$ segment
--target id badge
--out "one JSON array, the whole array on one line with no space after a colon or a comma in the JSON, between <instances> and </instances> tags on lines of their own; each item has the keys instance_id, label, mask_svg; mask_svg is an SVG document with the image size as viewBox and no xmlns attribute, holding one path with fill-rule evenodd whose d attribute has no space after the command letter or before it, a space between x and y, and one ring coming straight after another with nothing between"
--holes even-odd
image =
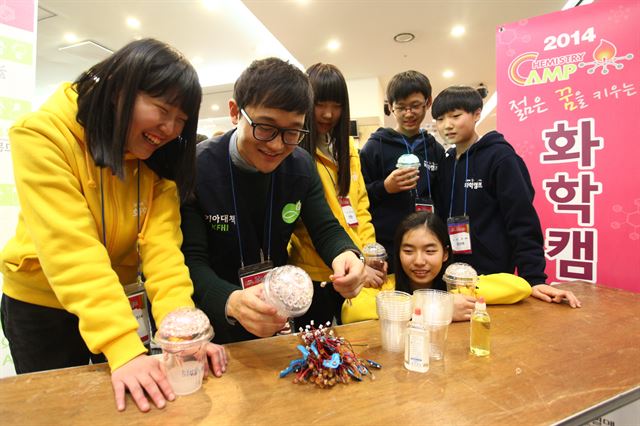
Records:
<instances>
[{"instance_id":1,"label":"id badge","mask_svg":"<svg viewBox=\"0 0 640 426\"><path fill-rule=\"evenodd\" d=\"M238 274L243 290L251 287L262 283L267 273L273 269L273 263L270 259L262 262L242 267L238 270Z\"/></svg>"},{"instance_id":2,"label":"id badge","mask_svg":"<svg viewBox=\"0 0 640 426\"><path fill-rule=\"evenodd\" d=\"M144 282L138 281L124 286L125 293L129 301L132 312L138 323L137 333L143 344L148 348L150 347L151 339L151 333L150 320L147 303L147 295L144 286Z\"/></svg>"},{"instance_id":3,"label":"id badge","mask_svg":"<svg viewBox=\"0 0 640 426\"><path fill-rule=\"evenodd\" d=\"M358 226L358 222L356 214L350 202L349 197L337 197L347 224L352 227Z\"/></svg>"},{"instance_id":4,"label":"id badge","mask_svg":"<svg viewBox=\"0 0 640 426\"><path fill-rule=\"evenodd\" d=\"M434 213L434 205L433 201L429 198L428 197L424 198L419 197L415 199L415 211L417 212L424 211L432 213Z\"/></svg>"},{"instance_id":5,"label":"id badge","mask_svg":"<svg viewBox=\"0 0 640 426\"><path fill-rule=\"evenodd\" d=\"M470 222L468 216L459 216L457 217L450 217L447 221L447 225L453 253L456 254L472 254L470 235Z\"/></svg>"}]
</instances>

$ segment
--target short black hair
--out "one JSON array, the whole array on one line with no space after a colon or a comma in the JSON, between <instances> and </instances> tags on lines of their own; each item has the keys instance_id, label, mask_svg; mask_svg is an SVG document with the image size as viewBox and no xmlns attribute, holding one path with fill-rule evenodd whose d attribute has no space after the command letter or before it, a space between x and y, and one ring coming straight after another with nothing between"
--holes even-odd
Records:
<instances>
[{"instance_id":1,"label":"short black hair","mask_svg":"<svg viewBox=\"0 0 640 426\"><path fill-rule=\"evenodd\" d=\"M196 71L183 55L164 42L148 38L131 42L106 59L90 68L78 77L74 83L78 96L78 107L77 120L84 128L89 150L96 165L111 168L112 172L120 177L124 177L123 162L129 128L136 98L140 92L163 99L168 103L181 109L188 117L181 135L155 151L145 163L161 177L175 181L183 200L192 192L195 179L195 151L198 116L202 95L202 91Z\"/></svg>"},{"instance_id":2,"label":"short black hair","mask_svg":"<svg viewBox=\"0 0 640 426\"><path fill-rule=\"evenodd\" d=\"M316 63L308 68L307 72L314 95L314 108L316 103L326 101L335 102L341 105L341 117L330 135L334 138L333 153L338 169L338 193L342 196L348 196L351 180L350 161L349 128L350 119L349 98L346 81L343 75L337 67L330 64ZM314 157L317 146L317 138L315 118L315 113L313 109L307 114L305 127L310 130L310 135L302 141L301 147L305 149Z\"/></svg>"},{"instance_id":3,"label":"short black hair","mask_svg":"<svg viewBox=\"0 0 640 426\"><path fill-rule=\"evenodd\" d=\"M467 86L450 86L438 94L435 99L432 106L432 115L434 119L454 110L459 109L469 113L475 113L478 109L482 110L483 104L482 98L477 89Z\"/></svg>"},{"instance_id":4,"label":"short black hair","mask_svg":"<svg viewBox=\"0 0 640 426\"><path fill-rule=\"evenodd\" d=\"M400 255L400 252L404 235L411 230L423 227L434 234L441 244L448 255L447 259L443 264L441 270L434 280L434 284L438 285L441 280L445 270L448 265L452 260L453 254L448 233L447 227L443 221L436 215L430 212L421 211L412 213L403 219L396 229L394 237L394 244L393 248L394 252L396 284L396 289L402 291L413 293L410 280L402 267Z\"/></svg>"},{"instance_id":5,"label":"short black hair","mask_svg":"<svg viewBox=\"0 0 640 426\"><path fill-rule=\"evenodd\" d=\"M385 113L390 114L389 106L396 102L409 96L414 93L418 92L424 94L425 100L429 100L432 94L432 86L427 76L417 71L409 70L394 75L387 85L386 96L387 108L385 108Z\"/></svg>"},{"instance_id":6,"label":"short black hair","mask_svg":"<svg viewBox=\"0 0 640 426\"><path fill-rule=\"evenodd\" d=\"M242 73L234 84L233 97L240 109L249 106L259 106L297 112L307 114L311 109L313 102L313 94L306 74L295 66L278 58L272 57L264 59L255 60Z\"/></svg>"}]
</instances>

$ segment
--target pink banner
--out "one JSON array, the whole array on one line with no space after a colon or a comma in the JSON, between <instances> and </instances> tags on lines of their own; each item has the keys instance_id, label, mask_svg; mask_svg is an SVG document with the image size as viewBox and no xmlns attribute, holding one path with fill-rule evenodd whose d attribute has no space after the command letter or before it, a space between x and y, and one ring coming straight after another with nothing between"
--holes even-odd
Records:
<instances>
[{"instance_id":1,"label":"pink banner","mask_svg":"<svg viewBox=\"0 0 640 426\"><path fill-rule=\"evenodd\" d=\"M34 32L34 16L35 0L0 0L0 24L3 24L14 27L31 32Z\"/></svg>"},{"instance_id":2,"label":"pink banner","mask_svg":"<svg viewBox=\"0 0 640 426\"><path fill-rule=\"evenodd\" d=\"M548 273L551 281L584 280L612 287L640 292L640 139L640 38L637 27L640 22L640 2L611 0L578 7L502 26L497 29L498 130L503 133L527 164L536 190L535 205L541 220L544 234Z\"/></svg>"}]
</instances>

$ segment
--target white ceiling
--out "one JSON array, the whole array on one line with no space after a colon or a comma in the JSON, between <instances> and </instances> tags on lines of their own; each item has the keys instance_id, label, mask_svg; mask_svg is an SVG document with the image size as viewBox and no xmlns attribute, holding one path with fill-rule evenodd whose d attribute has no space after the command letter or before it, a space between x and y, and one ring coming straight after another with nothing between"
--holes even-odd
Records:
<instances>
[{"instance_id":1,"label":"white ceiling","mask_svg":"<svg viewBox=\"0 0 640 426\"><path fill-rule=\"evenodd\" d=\"M435 93L452 84L487 85L491 94L495 89L495 30L497 26L561 9L566 0L244 0L210 0L207 7L202 0L39 0L39 6L56 15L43 19L48 14L42 9L38 29L36 96L41 99L61 81L72 80L81 72L101 59L98 49L85 49L80 55L57 49L70 43L63 38L66 33L74 33L80 41L91 40L114 51L136 37L154 37L174 45L197 64L205 95L200 116L222 128L228 128L227 107L233 81L253 59L272 55L296 59L304 68L316 62L333 63L341 69L347 79L378 78L383 88L392 74L409 69L419 70L430 78ZM393 42L393 35L402 32L414 33L416 39L407 45ZM457 24L466 26L466 34L460 38L449 36L450 29ZM331 52L325 46L333 37L341 41L341 49ZM140 29L130 29L124 22L131 15L141 22ZM447 79L441 75L445 69L454 70L454 77ZM217 112L210 108L214 103L221 107Z\"/></svg>"}]
</instances>

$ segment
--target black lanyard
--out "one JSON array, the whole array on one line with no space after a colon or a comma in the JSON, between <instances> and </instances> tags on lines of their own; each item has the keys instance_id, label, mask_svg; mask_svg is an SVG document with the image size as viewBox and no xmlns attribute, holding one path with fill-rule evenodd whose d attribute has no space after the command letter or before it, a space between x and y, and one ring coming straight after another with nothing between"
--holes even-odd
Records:
<instances>
[{"instance_id":1,"label":"black lanyard","mask_svg":"<svg viewBox=\"0 0 640 426\"><path fill-rule=\"evenodd\" d=\"M238 238L241 267L245 267L240 225L240 219L238 213L236 196L234 176L231 158L231 154L228 154L228 160L230 175L232 195L233 200L234 212L236 219L236 229ZM273 201L274 191L275 171L271 176L271 181L270 200L268 214L268 227L267 234L268 238L267 245L267 261L271 260L270 253L271 255L271 242L272 220Z\"/></svg>"},{"instance_id":2,"label":"black lanyard","mask_svg":"<svg viewBox=\"0 0 640 426\"><path fill-rule=\"evenodd\" d=\"M138 158L137 165L137 226L136 243L137 265L137 280L140 284L142 281L142 275L140 239L139 235L140 233L140 217L141 213L140 208L140 176L141 172L140 165L140 161ZM102 234L102 242L106 250L107 248L106 230L105 209L104 189L103 182L103 168L100 168L100 182L101 204Z\"/></svg>"},{"instance_id":3,"label":"black lanyard","mask_svg":"<svg viewBox=\"0 0 640 426\"><path fill-rule=\"evenodd\" d=\"M433 198L432 197L430 182L430 172L428 166L428 159L427 142L424 133L423 129L420 129L420 133L422 137L423 143L424 154L426 174L427 183L428 191L429 198ZM412 153L409 145L403 135L401 135L407 149L407 153L410 154ZM415 189L416 196L417 198L417 189Z\"/></svg>"}]
</instances>

